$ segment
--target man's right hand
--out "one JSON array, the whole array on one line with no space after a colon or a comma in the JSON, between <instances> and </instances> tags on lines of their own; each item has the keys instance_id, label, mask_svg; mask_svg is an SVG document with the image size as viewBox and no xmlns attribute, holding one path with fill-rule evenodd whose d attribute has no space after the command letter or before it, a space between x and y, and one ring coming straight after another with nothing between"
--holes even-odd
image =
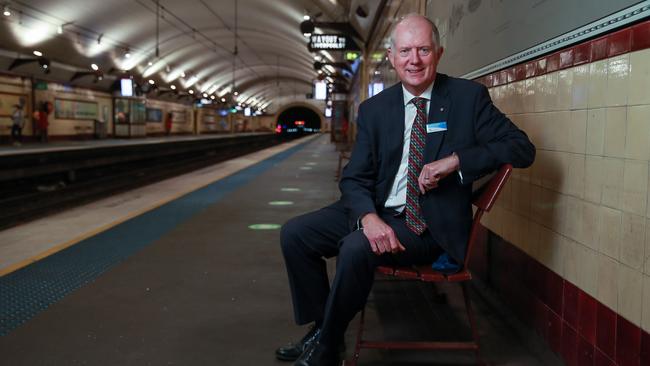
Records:
<instances>
[{"instance_id":1,"label":"man's right hand","mask_svg":"<svg viewBox=\"0 0 650 366\"><path fill-rule=\"evenodd\" d=\"M375 213L369 213L362 217L363 232L369 241L372 250L375 254L380 255L384 253L396 253L407 250L398 240L392 228L388 225Z\"/></svg>"}]
</instances>

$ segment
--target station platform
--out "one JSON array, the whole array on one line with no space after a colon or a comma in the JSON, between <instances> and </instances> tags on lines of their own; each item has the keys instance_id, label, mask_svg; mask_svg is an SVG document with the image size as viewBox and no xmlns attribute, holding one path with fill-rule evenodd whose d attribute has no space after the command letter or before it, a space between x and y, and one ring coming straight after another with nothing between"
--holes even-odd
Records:
<instances>
[{"instance_id":1,"label":"station platform","mask_svg":"<svg viewBox=\"0 0 650 366\"><path fill-rule=\"evenodd\" d=\"M6 144L0 145L0 156L8 156L20 154L68 151L90 149L105 147L119 147L143 145L190 141L215 140L236 137L270 135L266 132L248 132L246 133L224 134L202 135L178 135L128 139L115 138L91 140L78 140L56 141L44 143L36 142L25 143L18 145Z\"/></svg>"},{"instance_id":2,"label":"station platform","mask_svg":"<svg viewBox=\"0 0 650 366\"><path fill-rule=\"evenodd\" d=\"M319 135L296 140L122 194L11 229L0 232L0 365L291 365L274 359L274 348L303 336L307 329L294 325L286 274L279 246L279 226L293 216L325 206L340 197L335 179L338 156L327 136ZM449 305L437 304L428 297L425 284L378 281L369 299L366 322L369 337L410 337L429 334L433 339L468 336L469 328L458 306L461 294L454 288L439 288L448 295ZM495 296L479 284L471 294L478 313L483 359L493 365L562 365L561 361L515 321ZM475 361L473 352L362 351L359 365L472 365ZM352 352L357 321L348 328L347 353Z\"/></svg>"}]
</instances>

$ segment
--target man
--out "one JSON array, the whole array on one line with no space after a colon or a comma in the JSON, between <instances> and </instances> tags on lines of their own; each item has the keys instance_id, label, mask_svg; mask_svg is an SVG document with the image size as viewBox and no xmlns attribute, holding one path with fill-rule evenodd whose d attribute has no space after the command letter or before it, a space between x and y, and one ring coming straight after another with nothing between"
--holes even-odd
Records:
<instances>
[{"instance_id":1,"label":"man","mask_svg":"<svg viewBox=\"0 0 650 366\"><path fill-rule=\"evenodd\" d=\"M11 135L14 142L13 142L15 146L20 146L22 141L22 131L24 124L24 120L23 105L19 104L14 105L14 110L11 117L12 121Z\"/></svg>"},{"instance_id":2,"label":"man","mask_svg":"<svg viewBox=\"0 0 650 366\"><path fill-rule=\"evenodd\" d=\"M430 264L443 253L458 263L463 262L472 218L471 201L471 182L509 162L516 167L527 167L534 161L535 149L526 136L492 104L486 88L479 84L437 73L436 68L443 52L436 27L427 18L411 13L399 21L393 29L388 57L402 82L363 102L359 107L357 140L350 161L344 170L340 184L342 199L326 208L289 220L282 229L281 242L290 283L296 322L303 325L314 321L314 326L300 343L279 348L276 352L277 359L295 360L297 366L336 365L340 364L339 351L347 325L364 306L373 282L375 267L386 264ZM335 275L330 289L324 259L338 255Z\"/></svg>"}]
</instances>

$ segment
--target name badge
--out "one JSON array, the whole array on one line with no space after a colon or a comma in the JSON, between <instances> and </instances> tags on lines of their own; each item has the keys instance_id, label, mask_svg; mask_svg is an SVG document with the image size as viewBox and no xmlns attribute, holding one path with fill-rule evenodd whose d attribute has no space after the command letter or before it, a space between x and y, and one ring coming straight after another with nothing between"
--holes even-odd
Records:
<instances>
[{"instance_id":1,"label":"name badge","mask_svg":"<svg viewBox=\"0 0 650 366\"><path fill-rule=\"evenodd\" d=\"M442 122L428 123L426 126L426 132L429 133L433 133L437 132L446 131L447 129L447 122L445 121L440 121Z\"/></svg>"}]
</instances>

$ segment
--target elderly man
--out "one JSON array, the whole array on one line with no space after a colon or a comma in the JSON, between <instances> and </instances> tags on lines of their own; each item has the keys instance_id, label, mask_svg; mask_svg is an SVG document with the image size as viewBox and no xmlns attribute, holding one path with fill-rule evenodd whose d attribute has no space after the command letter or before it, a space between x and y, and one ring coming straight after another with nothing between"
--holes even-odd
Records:
<instances>
[{"instance_id":1,"label":"elderly man","mask_svg":"<svg viewBox=\"0 0 650 366\"><path fill-rule=\"evenodd\" d=\"M328 207L292 219L282 228L281 243L290 283L296 322L300 324L315 324L300 342L276 349L276 358L295 362L297 366L336 365L340 363L340 350L347 325L364 306L373 282L375 267L387 264L409 265L432 263L442 255L458 263L463 262L471 221L471 185L473 181L507 163L522 168L532 164L536 151L524 132L520 130L493 105L486 88L474 82L450 77L435 72L442 53L437 29L431 21L417 14L409 14L393 27L388 57L402 82L360 104L358 118L358 133L351 159L344 170L340 184L341 199ZM330 289L324 258L338 256L335 276Z\"/></svg>"}]
</instances>

